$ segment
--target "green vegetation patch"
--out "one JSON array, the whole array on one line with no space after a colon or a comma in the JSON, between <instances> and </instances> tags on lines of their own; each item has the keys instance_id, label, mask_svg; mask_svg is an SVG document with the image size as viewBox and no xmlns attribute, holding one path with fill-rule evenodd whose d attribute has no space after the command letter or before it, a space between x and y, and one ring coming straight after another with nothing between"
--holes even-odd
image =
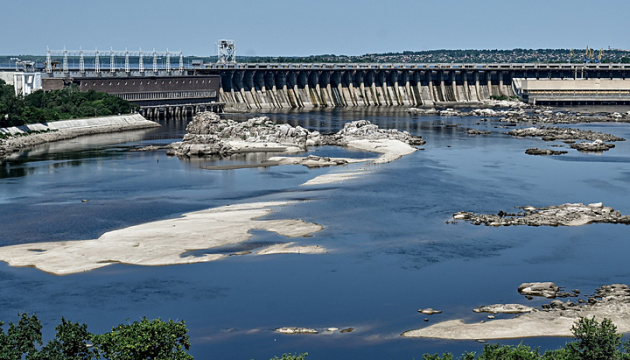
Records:
<instances>
[{"instance_id":1,"label":"green vegetation patch","mask_svg":"<svg viewBox=\"0 0 630 360\"><path fill-rule=\"evenodd\" d=\"M49 92L37 91L24 97L15 95L13 86L7 84L0 79L0 127L20 126L20 125L53 121L114 115L134 112L138 106L116 96L91 90L86 92L81 92L75 84L62 90L54 90Z\"/></svg>"}]
</instances>

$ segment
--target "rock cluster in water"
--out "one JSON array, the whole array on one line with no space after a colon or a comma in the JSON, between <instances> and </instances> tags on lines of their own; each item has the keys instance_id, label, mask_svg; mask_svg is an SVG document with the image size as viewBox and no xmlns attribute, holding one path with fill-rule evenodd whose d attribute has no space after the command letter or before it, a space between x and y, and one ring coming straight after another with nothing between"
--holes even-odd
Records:
<instances>
[{"instance_id":1,"label":"rock cluster in water","mask_svg":"<svg viewBox=\"0 0 630 360\"><path fill-rule=\"evenodd\" d=\"M583 142L571 144L570 147L579 151L586 152L598 152L607 151L610 149L615 147L615 144L606 143L598 139L592 142Z\"/></svg>"},{"instance_id":2,"label":"rock cluster in water","mask_svg":"<svg viewBox=\"0 0 630 360\"><path fill-rule=\"evenodd\" d=\"M489 131L485 131L474 129L470 129L466 132L470 135L486 135L492 133Z\"/></svg>"},{"instance_id":3,"label":"rock cluster in water","mask_svg":"<svg viewBox=\"0 0 630 360\"><path fill-rule=\"evenodd\" d=\"M421 137L411 135L407 132L394 129L382 129L366 120L359 120L344 124L344 128L335 134L323 136L321 143L328 145L334 145L345 146L349 142L355 140L397 140L412 145L420 146L426 143Z\"/></svg>"},{"instance_id":4,"label":"rock cluster in water","mask_svg":"<svg viewBox=\"0 0 630 360\"><path fill-rule=\"evenodd\" d=\"M588 113L565 111L557 111L537 109L532 112L514 112L508 113L499 120L503 122L520 123L524 122L531 123L565 124L578 123L603 122L630 122L630 111L625 113L613 112L606 112Z\"/></svg>"},{"instance_id":5,"label":"rock cluster in water","mask_svg":"<svg viewBox=\"0 0 630 360\"><path fill-rule=\"evenodd\" d=\"M526 154L531 155L540 155L544 156L551 155L560 155L568 153L567 151L561 150L546 149L532 148L528 148L525 152Z\"/></svg>"},{"instance_id":6,"label":"rock cluster in water","mask_svg":"<svg viewBox=\"0 0 630 360\"><path fill-rule=\"evenodd\" d=\"M541 127L532 127L512 130L508 132L508 134L516 137L539 137L546 141L551 141L558 140L567 141L584 140L593 141L597 140L604 141L625 141L625 139L609 134L587 130L574 129L570 128L552 127L547 127L543 126Z\"/></svg>"},{"instance_id":7,"label":"rock cluster in water","mask_svg":"<svg viewBox=\"0 0 630 360\"><path fill-rule=\"evenodd\" d=\"M546 141L560 140L570 144L571 148L586 152L599 152L606 151L616 146L605 142L622 141L626 139L609 134L587 130L583 130L570 128L552 127L543 127L532 127L512 130L508 132L509 135L517 137L539 137ZM526 154L537 155L559 155L566 152L535 148L526 150ZM576 142L576 140L585 140L593 142Z\"/></svg>"},{"instance_id":8,"label":"rock cluster in water","mask_svg":"<svg viewBox=\"0 0 630 360\"><path fill-rule=\"evenodd\" d=\"M501 117L498 121L512 123L535 123L558 124L601 122L630 122L630 111L622 113L618 112L593 112L555 111L545 107L534 106L517 101L499 101L482 105L487 107L468 110L462 110L450 108L445 109L427 108L411 108L406 111L413 115L461 116ZM491 107L502 108L501 110L492 109Z\"/></svg>"},{"instance_id":9,"label":"rock cluster in water","mask_svg":"<svg viewBox=\"0 0 630 360\"><path fill-rule=\"evenodd\" d=\"M497 226L523 225L534 226L577 226L592 223L611 223L630 224L630 215L624 215L610 207L606 207L601 203L597 203L586 205L579 203L570 203L561 205L537 208L530 206L522 207L523 211L516 214L501 211L497 214L477 214L470 212L463 211L455 213L452 217L456 220L464 220L476 225Z\"/></svg>"},{"instance_id":10,"label":"rock cluster in water","mask_svg":"<svg viewBox=\"0 0 630 360\"><path fill-rule=\"evenodd\" d=\"M510 314L521 313L542 312L551 313L550 316L560 315L565 316L568 314L563 312L568 310L588 312L599 309L612 309L621 304L630 304L630 286L623 284L619 284L603 285L595 290L595 294L590 296L585 300L581 299L576 302L571 300L562 301L556 298L565 297L577 297L580 290L573 290L573 293L560 292L557 286L552 282L541 282L539 283L525 283L518 287L518 291L529 299L533 296L540 296L550 299L554 299L550 303L541 305L541 308L531 307L519 304L499 304L484 306L480 306L474 309L473 312L502 313Z\"/></svg>"},{"instance_id":11,"label":"rock cluster in water","mask_svg":"<svg viewBox=\"0 0 630 360\"><path fill-rule=\"evenodd\" d=\"M442 312L442 310L438 310L431 308L426 308L424 309L418 309L418 312L426 315L441 314Z\"/></svg>"},{"instance_id":12,"label":"rock cluster in water","mask_svg":"<svg viewBox=\"0 0 630 360\"><path fill-rule=\"evenodd\" d=\"M349 141L360 139L367 140L389 139L402 141L410 145L421 145L426 142L420 137L412 136L407 132L380 129L366 120L360 120L345 124L343 129L336 134L324 135L316 131L310 131L299 126L293 126L289 124L277 124L266 117L258 117L242 122L220 118L217 114L209 112L198 113L187 127L187 133L181 142L177 142L169 145L168 155L184 156L227 155L240 152L253 151L267 151L290 152L305 151L309 146L330 145L346 146Z\"/></svg>"},{"instance_id":13,"label":"rock cluster in water","mask_svg":"<svg viewBox=\"0 0 630 360\"><path fill-rule=\"evenodd\" d=\"M528 296L536 296L548 298L556 298L560 292L560 288L556 284L552 282L533 282L531 283L522 283L518 288L518 292L523 295Z\"/></svg>"},{"instance_id":14,"label":"rock cluster in water","mask_svg":"<svg viewBox=\"0 0 630 360\"><path fill-rule=\"evenodd\" d=\"M411 108L406 111L413 115L427 115L450 116L456 116L460 117L469 116L496 117L523 117L527 115L524 109L512 110L496 110L489 108L483 108L473 109L469 111L464 111L457 109L448 108L443 110L432 108Z\"/></svg>"},{"instance_id":15,"label":"rock cluster in water","mask_svg":"<svg viewBox=\"0 0 630 360\"><path fill-rule=\"evenodd\" d=\"M472 311L480 314L481 312L495 314L499 313L512 314L524 313L533 311L535 308L518 304L496 304L494 305L483 306L479 306Z\"/></svg>"},{"instance_id":16,"label":"rock cluster in water","mask_svg":"<svg viewBox=\"0 0 630 360\"><path fill-rule=\"evenodd\" d=\"M319 334L320 332L327 333L333 333L337 332L342 333L349 333L354 331L354 328L348 328L340 329L336 327L330 327L320 330L312 328L300 327L282 327L274 329L275 332L283 334Z\"/></svg>"}]
</instances>

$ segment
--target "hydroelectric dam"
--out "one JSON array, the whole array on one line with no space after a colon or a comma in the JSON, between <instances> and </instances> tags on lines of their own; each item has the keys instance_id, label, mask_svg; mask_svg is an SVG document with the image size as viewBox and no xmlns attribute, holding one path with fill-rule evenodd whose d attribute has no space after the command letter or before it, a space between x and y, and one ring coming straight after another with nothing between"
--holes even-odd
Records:
<instances>
[{"instance_id":1,"label":"hydroelectric dam","mask_svg":"<svg viewBox=\"0 0 630 360\"><path fill-rule=\"evenodd\" d=\"M204 110L223 111L266 109L367 106L473 106L493 98L508 98L517 96L530 103L552 105L603 104L630 104L630 64L573 63L543 64L514 63L506 64L451 64L373 63L198 63L185 67L181 52L178 61L171 62L171 52L161 53L154 51L149 55L141 51L109 52L108 56L99 52L79 51L79 66L69 62L69 51L63 50L63 63L56 67L49 50L44 73L16 73L16 84L21 82L24 89L36 83L39 75L43 90L52 90L75 84L83 91L95 90L113 94L137 104L145 116L179 116ZM99 60L99 56L109 58L109 68ZM152 55L152 62L145 64L143 59ZM85 60L85 55L94 57L93 61ZM124 57L124 67L117 62Z\"/></svg>"},{"instance_id":2,"label":"hydroelectric dam","mask_svg":"<svg viewBox=\"0 0 630 360\"><path fill-rule=\"evenodd\" d=\"M518 96L532 103L555 105L564 104L630 104L630 64L246 64L212 64L196 71L209 74L219 74L221 82L220 100L230 106L252 109L327 107L334 106L439 106L472 105L494 98Z\"/></svg>"}]
</instances>

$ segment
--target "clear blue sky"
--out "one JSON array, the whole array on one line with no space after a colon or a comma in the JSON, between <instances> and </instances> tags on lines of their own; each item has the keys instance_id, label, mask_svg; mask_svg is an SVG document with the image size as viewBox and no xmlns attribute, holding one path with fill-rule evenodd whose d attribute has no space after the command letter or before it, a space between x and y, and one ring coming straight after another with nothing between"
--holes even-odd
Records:
<instances>
[{"instance_id":1,"label":"clear blue sky","mask_svg":"<svg viewBox=\"0 0 630 360\"><path fill-rule=\"evenodd\" d=\"M216 54L215 40L224 38L236 40L237 55L299 56L323 54L358 55L368 53L452 49L570 48L612 48L630 49L630 0L430 0L235 0L212 1L115 0L0 0L0 54L45 54L47 46L53 49L110 49L119 50L130 49L183 51L185 55L207 56Z\"/></svg>"}]
</instances>

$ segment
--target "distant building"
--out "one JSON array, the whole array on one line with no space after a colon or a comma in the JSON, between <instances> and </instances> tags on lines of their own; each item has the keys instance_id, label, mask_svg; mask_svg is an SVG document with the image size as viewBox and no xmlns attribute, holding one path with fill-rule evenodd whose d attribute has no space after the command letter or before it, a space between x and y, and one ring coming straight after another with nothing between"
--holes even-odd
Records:
<instances>
[{"instance_id":1,"label":"distant building","mask_svg":"<svg viewBox=\"0 0 630 360\"><path fill-rule=\"evenodd\" d=\"M38 72L10 71L0 71L0 77L5 83L9 85L13 85L15 90L15 94L24 96L28 95L37 90L42 89L42 74Z\"/></svg>"}]
</instances>

